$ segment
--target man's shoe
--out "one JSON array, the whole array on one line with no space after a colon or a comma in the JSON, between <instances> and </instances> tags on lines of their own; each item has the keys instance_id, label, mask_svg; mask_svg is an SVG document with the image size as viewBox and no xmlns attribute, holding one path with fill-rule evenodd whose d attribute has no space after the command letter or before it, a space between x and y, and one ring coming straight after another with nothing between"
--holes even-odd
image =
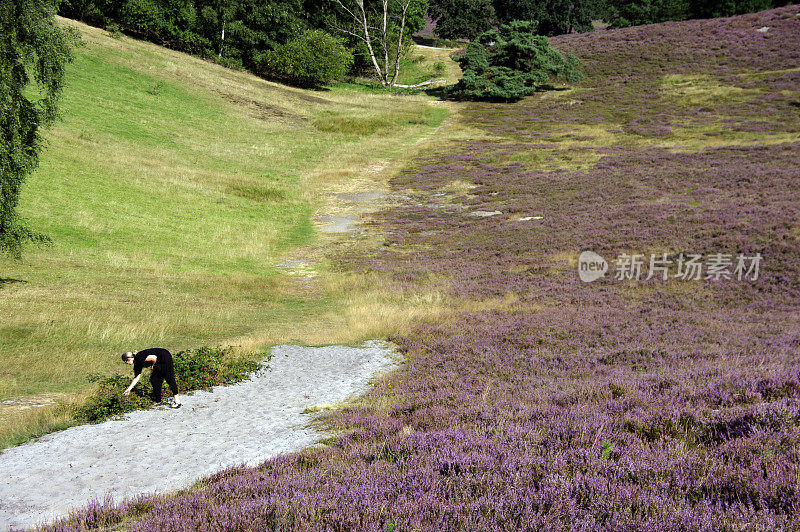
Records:
<instances>
[{"instance_id":1,"label":"man's shoe","mask_svg":"<svg viewBox=\"0 0 800 532\"><path fill-rule=\"evenodd\" d=\"M182 406L180 402L178 401L173 397L170 402L170 407L173 408L179 408Z\"/></svg>"}]
</instances>

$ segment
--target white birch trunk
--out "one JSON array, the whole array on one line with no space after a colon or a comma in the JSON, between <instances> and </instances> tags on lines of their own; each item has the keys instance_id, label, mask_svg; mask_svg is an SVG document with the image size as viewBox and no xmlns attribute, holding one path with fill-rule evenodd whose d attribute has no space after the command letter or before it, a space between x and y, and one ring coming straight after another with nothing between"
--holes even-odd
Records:
<instances>
[{"instance_id":1,"label":"white birch trunk","mask_svg":"<svg viewBox=\"0 0 800 532\"><path fill-rule=\"evenodd\" d=\"M394 86L396 83L399 76L400 64L400 60L404 35L404 31L406 18L406 14L412 0L400 0L402 9L400 29L397 46L397 52L394 68L394 72L389 86Z\"/></svg>"},{"instance_id":2,"label":"white birch trunk","mask_svg":"<svg viewBox=\"0 0 800 532\"><path fill-rule=\"evenodd\" d=\"M373 46L369 23L365 7L364 0L354 0L357 9L349 9L343 0L333 0L349 15L360 28L360 35L345 28L338 28L339 30L363 41L367 49L372 64L383 87L391 87L395 85L399 74L407 11L413 0L397 0L402 8L400 23L400 31L396 47L396 55L393 74L390 79L390 56L389 51L391 46L389 42L389 0L382 0L382 21L380 30L380 46L383 56L380 61ZM383 62L383 68L379 63Z\"/></svg>"}]
</instances>

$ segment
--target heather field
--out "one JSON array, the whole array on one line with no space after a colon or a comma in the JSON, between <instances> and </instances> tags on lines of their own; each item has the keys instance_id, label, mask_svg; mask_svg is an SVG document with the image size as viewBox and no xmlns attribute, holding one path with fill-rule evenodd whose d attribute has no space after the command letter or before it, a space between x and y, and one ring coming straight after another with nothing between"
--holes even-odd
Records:
<instances>
[{"instance_id":1,"label":"heather field","mask_svg":"<svg viewBox=\"0 0 800 532\"><path fill-rule=\"evenodd\" d=\"M98 504L79 513L64 529L106 526L122 521L133 530L651 530L800 530L800 137L800 6L727 19L671 23L552 39L556 48L579 55L586 78L571 90L544 92L516 104L470 104L460 111L461 140L439 143L392 181L399 206L374 216L370 222L384 245L337 257L341 268L390 277L405 291L444 292L471 308L420 325L410 334L395 339L407 354L407 362L360 401L332 411L322 419L338 432L324 446L272 460L255 469L230 469L179 495L140 500L120 506ZM613 261L622 254L655 255L672 263L668 275L627 279ZM732 256L731 279L704 269L698 280L676 277L681 255ZM612 263L606 277L589 284L578 279L577 258L582 250L593 250ZM738 279L734 269L739 255L762 258L759 271Z\"/></svg>"}]
</instances>

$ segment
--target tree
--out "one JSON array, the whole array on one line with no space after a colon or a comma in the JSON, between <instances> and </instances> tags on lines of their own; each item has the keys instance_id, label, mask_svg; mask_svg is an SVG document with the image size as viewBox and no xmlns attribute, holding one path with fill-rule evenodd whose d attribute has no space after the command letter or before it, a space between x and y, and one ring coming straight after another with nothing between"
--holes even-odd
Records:
<instances>
[{"instance_id":1,"label":"tree","mask_svg":"<svg viewBox=\"0 0 800 532\"><path fill-rule=\"evenodd\" d=\"M707 18L731 16L766 10L775 7L788 3L772 0L691 0L691 18Z\"/></svg>"},{"instance_id":2,"label":"tree","mask_svg":"<svg viewBox=\"0 0 800 532\"><path fill-rule=\"evenodd\" d=\"M787 0L608 0L605 18L613 28L662 22L701 18L710 18L736 15L759 11L781 6L787 4Z\"/></svg>"},{"instance_id":3,"label":"tree","mask_svg":"<svg viewBox=\"0 0 800 532\"><path fill-rule=\"evenodd\" d=\"M534 34L534 24L524 21L515 21L510 24L501 26L498 30L490 30L468 45L459 62L464 76L449 92L454 98L505 101L518 100L540 89L556 80L577 81L582 77L577 68L578 60L573 54L566 57L551 47L546 37Z\"/></svg>"},{"instance_id":4,"label":"tree","mask_svg":"<svg viewBox=\"0 0 800 532\"><path fill-rule=\"evenodd\" d=\"M261 59L265 72L305 87L315 87L327 82L342 78L348 71L353 61L352 53L342 44L341 40L321 30L308 30L299 37L279 46L274 50L266 52Z\"/></svg>"},{"instance_id":5,"label":"tree","mask_svg":"<svg viewBox=\"0 0 800 532\"><path fill-rule=\"evenodd\" d=\"M55 25L56 6L49 0L4 0L0 7L0 128L0 251L19 257L24 241L43 241L47 238L30 230L20 223L16 210L23 181L36 166L42 145L39 129L51 123L57 115L57 101L63 86L65 66L72 59L71 44L75 37ZM25 91L32 77L39 87L38 96L30 96L32 91Z\"/></svg>"},{"instance_id":6,"label":"tree","mask_svg":"<svg viewBox=\"0 0 800 532\"><path fill-rule=\"evenodd\" d=\"M429 15L437 21L436 30L436 35L445 39L473 39L492 28L495 18L495 12L491 0L431 0L429 4Z\"/></svg>"},{"instance_id":7,"label":"tree","mask_svg":"<svg viewBox=\"0 0 800 532\"><path fill-rule=\"evenodd\" d=\"M362 44L382 86L391 87L395 85L400 72L400 60L403 52L405 36L417 30L408 24L413 20L418 26L427 8L427 0L375 0L371 3L367 0L332 0L340 12L338 19L344 22L337 25L337 30L353 38Z\"/></svg>"},{"instance_id":8,"label":"tree","mask_svg":"<svg viewBox=\"0 0 800 532\"><path fill-rule=\"evenodd\" d=\"M614 28L668 21L684 20L690 18L691 14L690 0L635 0L631 1L609 0L606 19L609 24Z\"/></svg>"},{"instance_id":9,"label":"tree","mask_svg":"<svg viewBox=\"0 0 800 532\"><path fill-rule=\"evenodd\" d=\"M508 23L515 20L529 21L536 24L536 33L549 36L575 32L587 32L592 30L591 16L596 9L596 2L592 0L493 0L499 23Z\"/></svg>"}]
</instances>

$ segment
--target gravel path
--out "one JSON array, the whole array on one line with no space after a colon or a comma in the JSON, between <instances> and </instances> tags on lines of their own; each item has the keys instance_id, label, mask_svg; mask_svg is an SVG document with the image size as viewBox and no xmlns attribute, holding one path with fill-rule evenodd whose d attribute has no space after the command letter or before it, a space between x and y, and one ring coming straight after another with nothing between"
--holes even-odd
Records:
<instances>
[{"instance_id":1,"label":"gravel path","mask_svg":"<svg viewBox=\"0 0 800 532\"><path fill-rule=\"evenodd\" d=\"M393 351L388 344L374 341L357 348L338 346L311 348L295 346L276 346L268 369L259 370L250 381L182 397L183 406L179 409L156 408L127 414L124 419L74 427L2 452L0 462L0 530L32 526L67 515L70 509L111 494L116 502L138 494L170 491L188 486L198 479L230 466L243 464L254 465L279 454L299 450L319 440L323 435L307 426L309 416L301 413L308 406L333 403L363 391L377 372L388 369L394 360Z\"/></svg>"}]
</instances>

